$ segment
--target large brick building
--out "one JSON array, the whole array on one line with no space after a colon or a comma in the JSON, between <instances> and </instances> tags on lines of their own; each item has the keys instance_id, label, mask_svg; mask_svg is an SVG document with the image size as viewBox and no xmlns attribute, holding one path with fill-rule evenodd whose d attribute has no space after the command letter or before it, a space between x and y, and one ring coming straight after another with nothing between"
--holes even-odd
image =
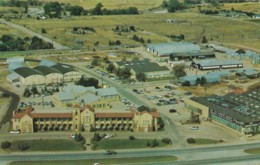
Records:
<instances>
[{"instance_id":1,"label":"large brick building","mask_svg":"<svg viewBox=\"0 0 260 165\"><path fill-rule=\"evenodd\" d=\"M21 133L31 133L37 131L49 131L53 130L58 131L77 131L108 130L132 130L137 132L141 131L145 132L157 130L159 126L158 125L158 120L160 116L157 110L154 110L150 112L139 112L133 109L133 110L126 112L96 112L91 106L87 105L80 107L79 105L75 105L72 110L42 111L36 111L33 107L29 106L24 110L18 110L14 111L13 116L12 122L13 126L13 130L20 130Z\"/></svg>"}]
</instances>

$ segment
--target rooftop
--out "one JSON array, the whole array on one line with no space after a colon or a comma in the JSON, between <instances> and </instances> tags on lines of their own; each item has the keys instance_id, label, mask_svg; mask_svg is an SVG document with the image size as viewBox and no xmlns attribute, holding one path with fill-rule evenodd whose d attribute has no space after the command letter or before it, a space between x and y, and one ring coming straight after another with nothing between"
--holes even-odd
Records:
<instances>
[{"instance_id":1,"label":"rooftop","mask_svg":"<svg viewBox=\"0 0 260 165\"><path fill-rule=\"evenodd\" d=\"M21 67L16 69L15 68L14 72L25 78L33 75L42 75L42 74L31 68L25 67Z\"/></svg>"},{"instance_id":2,"label":"rooftop","mask_svg":"<svg viewBox=\"0 0 260 165\"><path fill-rule=\"evenodd\" d=\"M197 63L202 66L211 66L226 65L234 65L241 64L243 63L237 60L227 60L211 59L206 59L208 60L203 60Z\"/></svg>"},{"instance_id":3,"label":"rooftop","mask_svg":"<svg viewBox=\"0 0 260 165\"><path fill-rule=\"evenodd\" d=\"M45 66L50 67L56 65L56 63L50 60L42 60L39 64L39 66Z\"/></svg>"},{"instance_id":4,"label":"rooftop","mask_svg":"<svg viewBox=\"0 0 260 165\"><path fill-rule=\"evenodd\" d=\"M58 71L49 67L45 66L37 66L32 69L39 71L38 72L42 73L42 75L48 75L54 73L60 73Z\"/></svg>"},{"instance_id":5,"label":"rooftop","mask_svg":"<svg viewBox=\"0 0 260 165\"><path fill-rule=\"evenodd\" d=\"M76 71L74 69L68 66L63 65L59 64L57 64L50 67L56 70L63 74L65 74L69 72Z\"/></svg>"},{"instance_id":6,"label":"rooftop","mask_svg":"<svg viewBox=\"0 0 260 165\"><path fill-rule=\"evenodd\" d=\"M260 91L256 89L255 90L249 91L242 94L240 94L230 93L224 96L210 95L212 96L206 97L193 97L190 99L210 107L210 109L215 111L226 116L227 116L233 120L236 121L241 124L258 123L259 123L260 119L260 104L259 106L260 98Z\"/></svg>"},{"instance_id":7,"label":"rooftop","mask_svg":"<svg viewBox=\"0 0 260 165\"><path fill-rule=\"evenodd\" d=\"M121 61L117 62L117 64L121 67L123 66L133 70L137 73L145 73L149 72L164 71L169 71L169 69L165 66L161 66L154 62L151 62L147 59L142 59L144 60L140 60L126 61L127 62Z\"/></svg>"}]
</instances>

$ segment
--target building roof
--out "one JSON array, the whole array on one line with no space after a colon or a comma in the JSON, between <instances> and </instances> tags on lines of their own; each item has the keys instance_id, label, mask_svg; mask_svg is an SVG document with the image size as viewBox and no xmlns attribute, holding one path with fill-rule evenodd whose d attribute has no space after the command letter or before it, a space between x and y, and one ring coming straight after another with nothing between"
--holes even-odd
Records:
<instances>
[{"instance_id":1,"label":"building roof","mask_svg":"<svg viewBox=\"0 0 260 165\"><path fill-rule=\"evenodd\" d=\"M41 63L40 61L39 66L45 66L50 67L56 65L56 63L50 60L41 60Z\"/></svg>"},{"instance_id":2,"label":"building roof","mask_svg":"<svg viewBox=\"0 0 260 165\"><path fill-rule=\"evenodd\" d=\"M25 78L33 75L42 75L42 74L33 69L26 67L21 67L16 69L15 68L14 72L20 75L20 76Z\"/></svg>"},{"instance_id":3,"label":"building roof","mask_svg":"<svg viewBox=\"0 0 260 165\"><path fill-rule=\"evenodd\" d=\"M184 42L173 42L169 43L153 44L148 44L148 49L152 50L156 53L160 55L168 55L172 53L183 53L192 52L196 52L200 51L200 49L199 45L196 45L192 43Z\"/></svg>"},{"instance_id":4,"label":"building roof","mask_svg":"<svg viewBox=\"0 0 260 165\"><path fill-rule=\"evenodd\" d=\"M145 111L150 112L150 108L144 105L140 105L142 106L137 107L137 111L141 112Z\"/></svg>"},{"instance_id":5,"label":"building roof","mask_svg":"<svg viewBox=\"0 0 260 165\"><path fill-rule=\"evenodd\" d=\"M252 123L259 123L260 119L260 107L259 103L260 99L260 93L257 89L255 90L249 91L242 94L240 94L230 93L224 96L210 95L212 96L206 97L192 97L191 100L193 100L207 106L212 110L229 117L230 118L240 123L240 125Z\"/></svg>"},{"instance_id":6,"label":"building roof","mask_svg":"<svg viewBox=\"0 0 260 165\"><path fill-rule=\"evenodd\" d=\"M211 59L206 59L208 60L203 60L197 63L199 64L199 65L203 67L208 66L212 66L227 65L234 65L241 64L243 63L237 60L227 60Z\"/></svg>"},{"instance_id":7,"label":"building roof","mask_svg":"<svg viewBox=\"0 0 260 165\"><path fill-rule=\"evenodd\" d=\"M68 113L31 113L32 118L72 118L72 113L70 112Z\"/></svg>"},{"instance_id":8,"label":"building roof","mask_svg":"<svg viewBox=\"0 0 260 165\"><path fill-rule=\"evenodd\" d=\"M12 71L18 68L23 67L24 67L23 63L17 62L11 62L13 63L9 63L8 67L9 71Z\"/></svg>"},{"instance_id":9,"label":"building roof","mask_svg":"<svg viewBox=\"0 0 260 165\"><path fill-rule=\"evenodd\" d=\"M144 60L140 60L126 61L127 62L121 61L117 62L117 63L120 67L124 66L125 67L131 69L135 71L135 73L146 73L150 72L165 71L169 71L169 69L165 66L161 66L154 62L151 62L147 59L142 59Z\"/></svg>"},{"instance_id":10,"label":"building roof","mask_svg":"<svg viewBox=\"0 0 260 165\"><path fill-rule=\"evenodd\" d=\"M209 75L213 75L221 77L229 76L231 74L229 70L223 70L219 71L215 71L209 72L207 74Z\"/></svg>"},{"instance_id":11,"label":"building roof","mask_svg":"<svg viewBox=\"0 0 260 165\"><path fill-rule=\"evenodd\" d=\"M55 69L61 73L63 74L67 74L65 73L76 71L74 69L68 66L63 65L59 64L57 64L50 67L54 69Z\"/></svg>"},{"instance_id":12,"label":"building roof","mask_svg":"<svg viewBox=\"0 0 260 165\"><path fill-rule=\"evenodd\" d=\"M12 80L19 79L20 77L21 76L16 73L12 73L12 74L7 75L7 79Z\"/></svg>"},{"instance_id":13,"label":"building roof","mask_svg":"<svg viewBox=\"0 0 260 165\"><path fill-rule=\"evenodd\" d=\"M7 64L16 63L23 63L24 61L24 57L9 57L11 58L7 58L6 61Z\"/></svg>"},{"instance_id":14,"label":"building roof","mask_svg":"<svg viewBox=\"0 0 260 165\"><path fill-rule=\"evenodd\" d=\"M111 88L100 88L95 90L97 91L99 96L105 96L118 95L118 94L117 90L113 87L109 87Z\"/></svg>"},{"instance_id":15,"label":"building roof","mask_svg":"<svg viewBox=\"0 0 260 165\"><path fill-rule=\"evenodd\" d=\"M42 73L42 75L46 75L44 76L54 73L60 73L58 71L52 68L45 66L37 66L32 69L39 71L38 72Z\"/></svg>"},{"instance_id":16,"label":"building roof","mask_svg":"<svg viewBox=\"0 0 260 165\"><path fill-rule=\"evenodd\" d=\"M239 74L244 74L246 76L251 76L259 74L260 72L254 69L249 69L251 68L248 69L244 68L242 69L238 69L234 71Z\"/></svg>"},{"instance_id":17,"label":"building roof","mask_svg":"<svg viewBox=\"0 0 260 165\"><path fill-rule=\"evenodd\" d=\"M98 118L133 118L134 116L134 112L120 113L115 112L111 113L95 113L95 117Z\"/></svg>"},{"instance_id":18,"label":"building roof","mask_svg":"<svg viewBox=\"0 0 260 165\"><path fill-rule=\"evenodd\" d=\"M197 52L185 52L173 53L171 54L175 57L198 57L203 56L201 57L206 56L215 56L215 53L212 51L201 51Z\"/></svg>"}]
</instances>

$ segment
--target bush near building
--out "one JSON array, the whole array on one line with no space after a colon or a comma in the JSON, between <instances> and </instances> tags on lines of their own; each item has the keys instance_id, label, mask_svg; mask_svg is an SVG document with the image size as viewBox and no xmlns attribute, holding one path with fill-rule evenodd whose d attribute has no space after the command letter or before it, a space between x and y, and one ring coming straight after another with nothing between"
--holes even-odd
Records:
<instances>
[{"instance_id":1,"label":"bush near building","mask_svg":"<svg viewBox=\"0 0 260 165\"><path fill-rule=\"evenodd\" d=\"M4 149L6 149L10 147L11 146L11 142L7 141L3 141L1 144L1 148Z\"/></svg>"}]
</instances>

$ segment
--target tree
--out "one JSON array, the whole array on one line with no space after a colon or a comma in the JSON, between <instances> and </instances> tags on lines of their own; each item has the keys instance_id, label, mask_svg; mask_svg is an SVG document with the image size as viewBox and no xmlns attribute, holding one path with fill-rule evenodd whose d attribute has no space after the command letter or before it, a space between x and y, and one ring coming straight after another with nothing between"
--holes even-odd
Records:
<instances>
[{"instance_id":1,"label":"tree","mask_svg":"<svg viewBox=\"0 0 260 165\"><path fill-rule=\"evenodd\" d=\"M192 144L196 143L195 139L193 138L188 138L186 139L187 143Z\"/></svg>"},{"instance_id":2,"label":"tree","mask_svg":"<svg viewBox=\"0 0 260 165\"><path fill-rule=\"evenodd\" d=\"M203 35L201 43L207 43L208 41L205 35L204 37Z\"/></svg>"},{"instance_id":3,"label":"tree","mask_svg":"<svg viewBox=\"0 0 260 165\"><path fill-rule=\"evenodd\" d=\"M141 82L142 82L146 81L146 77L145 73L141 72L136 74L136 79Z\"/></svg>"},{"instance_id":4,"label":"tree","mask_svg":"<svg viewBox=\"0 0 260 165\"><path fill-rule=\"evenodd\" d=\"M190 84L191 86L190 81L185 81L180 84L183 86L190 86Z\"/></svg>"},{"instance_id":5,"label":"tree","mask_svg":"<svg viewBox=\"0 0 260 165\"><path fill-rule=\"evenodd\" d=\"M31 93L29 89L27 88L25 88L23 95L25 97L30 97Z\"/></svg>"},{"instance_id":6,"label":"tree","mask_svg":"<svg viewBox=\"0 0 260 165\"><path fill-rule=\"evenodd\" d=\"M102 15L102 7L103 7L102 3L98 3L95 7L94 10L93 8L91 14L94 15Z\"/></svg>"},{"instance_id":7,"label":"tree","mask_svg":"<svg viewBox=\"0 0 260 165\"><path fill-rule=\"evenodd\" d=\"M10 147L11 146L11 142L7 141L3 141L1 144L1 148L4 149L6 149Z\"/></svg>"},{"instance_id":8,"label":"tree","mask_svg":"<svg viewBox=\"0 0 260 165\"><path fill-rule=\"evenodd\" d=\"M162 141L163 143L168 144L172 144L172 142L170 138L163 138Z\"/></svg>"},{"instance_id":9,"label":"tree","mask_svg":"<svg viewBox=\"0 0 260 165\"><path fill-rule=\"evenodd\" d=\"M129 140L135 140L135 137L131 135L130 137L129 135Z\"/></svg>"},{"instance_id":10,"label":"tree","mask_svg":"<svg viewBox=\"0 0 260 165\"><path fill-rule=\"evenodd\" d=\"M173 69L173 73L175 76L175 78L176 76L178 80L180 77L186 76L185 67L184 65L178 64L174 66Z\"/></svg>"},{"instance_id":11,"label":"tree","mask_svg":"<svg viewBox=\"0 0 260 165\"><path fill-rule=\"evenodd\" d=\"M158 118L157 125L158 123L160 131L162 129L163 129L165 124L164 123L162 119L163 118Z\"/></svg>"},{"instance_id":12,"label":"tree","mask_svg":"<svg viewBox=\"0 0 260 165\"><path fill-rule=\"evenodd\" d=\"M101 139L100 135L98 134L100 133L94 133L93 141L96 142L100 141Z\"/></svg>"},{"instance_id":13,"label":"tree","mask_svg":"<svg viewBox=\"0 0 260 165\"><path fill-rule=\"evenodd\" d=\"M172 13L176 11L177 10L182 10L183 9L183 5L181 3L180 4L178 0L170 0L167 5L167 8L168 12Z\"/></svg>"},{"instance_id":14,"label":"tree","mask_svg":"<svg viewBox=\"0 0 260 165\"><path fill-rule=\"evenodd\" d=\"M99 83L97 79L93 78L85 78L83 75L78 82L76 82L77 85L81 85L85 87L92 86L94 86L96 89L98 87L98 83Z\"/></svg>"},{"instance_id":15,"label":"tree","mask_svg":"<svg viewBox=\"0 0 260 165\"><path fill-rule=\"evenodd\" d=\"M135 32L136 31L135 26L130 26L129 28L130 30Z\"/></svg>"},{"instance_id":16,"label":"tree","mask_svg":"<svg viewBox=\"0 0 260 165\"><path fill-rule=\"evenodd\" d=\"M92 66L99 66L100 64L99 59L95 58L94 57L91 63Z\"/></svg>"},{"instance_id":17,"label":"tree","mask_svg":"<svg viewBox=\"0 0 260 165\"><path fill-rule=\"evenodd\" d=\"M173 53L170 53L170 57L169 55L170 61L174 61L174 57Z\"/></svg>"},{"instance_id":18,"label":"tree","mask_svg":"<svg viewBox=\"0 0 260 165\"><path fill-rule=\"evenodd\" d=\"M35 86L33 86L31 90L31 93L36 94L38 94L39 93L37 87Z\"/></svg>"},{"instance_id":19,"label":"tree","mask_svg":"<svg viewBox=\"0 0 260 165\"><path fill-rule=\"evenodd\" d=\"M43 8L44 8L45 15L47 15L51 18L56 18L61 17L62 11L63 10L60 3L58 2L48 2L50 3L46 3Z\"/></svg>"},{"instance_id":20,"label":"tree","mask_svg":"<svg viewBox=\"0 0 260 165\"><path fill-rule=\"evenodd\" d=\"M110 73L113 73L115 71L115 67L113 63L109 63L107 67L107 71Z\"/></svg>"},{"instance_id":21,"label":"tree","mask_svg":"<svg viewBox=\"0 0 260 165\"><path fill-rule=\"evenodd\" d=\"M42 28L41 33L47 34L45 33L47 33L45 28Z\"/></svg>"},{"instance_id":22,"label":"tree","mask_svg":"<svg viewBox=\"0 0 260 165\"><path fill-rule=\"evenodd\" d=\"M201 78L200 84L203 86L206 84L207 84L207 80L203 75Z\"/></svg>"},{"instance_id":23,"label":"tree","mask_svg":"<svg viewBox=\"0 0 260 165\"><path fill-rule=\"evenodd\" d=\"M168 5L166 0L164 0L161 5L163 8L167 8Z\"/></svg>"},{"instance_id":24,"label":"tree","mask_svg":"<svg viewBox=\"0 0 260 165\"><path fill-rule=\"evenodd\" d=\"M198 77L195 82L196 86L197 85L201 83L201 79Z\"/></svg>"},{"instance_id":25,"label":"tree","mask_svg":"<svg viewBox=\"0 0 260 165\"><path fill-rule=\"evenodd\" d=\"M150 141L147 141L146 146L148 147L152 146L151 145Z\"/></svg>"}]
</instances>

